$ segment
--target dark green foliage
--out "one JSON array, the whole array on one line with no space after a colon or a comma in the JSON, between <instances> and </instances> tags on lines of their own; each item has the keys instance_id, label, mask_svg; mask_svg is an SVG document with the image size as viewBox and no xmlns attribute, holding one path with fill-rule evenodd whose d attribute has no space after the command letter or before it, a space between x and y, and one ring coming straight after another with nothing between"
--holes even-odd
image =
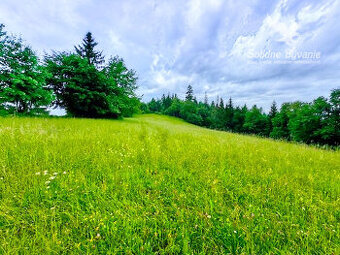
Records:
<instances>
[{"instance_id":1,"label":"dark green foliage","mask_svg":"<svg viewBox=\"0 0 340 255\"><path fill-rule=\"evenodd\" d=\"M94 40L91 33L88 33L83 41L82 46L75 47L78 54L66 53L56 53L45 58L46 67L50 74L49 85L53 89L57 99L53 102L55 106L65 108L69 115L80 117L103 118L117 118L123 116L130 116L134 113L139 111L140 101L135 94L137 78L135 71L127 69L123 59L117 56L109 59L107 65L103 66L104 60L102 53L94 50L94 48L97 44Z\"/></svg>"},{"instance_id":2,"label":"dark green foliage","mask_svg":"<svg viewBox=\"0 0 340 255\"><path fill-rule=\"evenodd\" d=\"M219 107L220 109L224 109L224 102L222 97L220 100Z\"/></svg>"},{"instance_id":3,"label":"dark green foliage","mask_svg":"<svg viewBox=\"0 0 340 255\"><path fill-rule=\"evenodd\" d=\"M67 53L55 53L45 57L45 65L41 65L38 58L30 47L23 45L22 40L8 36L4 30L4 26L0 24L0 64L1 68L0 79L0 115L17 113L28 114L42 114L49 105L64 108L69 115L80 117L111 118L117 118L121 116L130 116L134 113L139 111L140 101L135 94L137 78L135 71L128 69L123 60L117 56L109 60L108 64L104 66L104 56L94 49L97 44L90 33L87 34L81 46L75 47L77 54Z\"/></svg>"},{"instance_id":4,"label":"dark green foliage","mask_svg":"<svg viewBox=\"0 0 340 255\"><path fill-rule=\"evenodd\" d=\"M74 54L58 54L46 59L47 68L51 74L49 81L50 86L53 88L57 97L56 106L65 108L68 113L74 116L83 117L118 117L119 113L119 109L114 106L116 105L111 103L110 96L118 92L115 87L111 86L107 82L103 73L97 71L94 65L89 64L88 61Z\"/></svg>"},{"instance_id":5,"label":"dark green foliage","mask_svg":"<svg viewBox=\"0 0 340 255\"><path fill-rule=\"evenodd\" d=\"M172 97L163 95L161 100L152 99L145 107L148 109L144 112L157 112L181 118L191 123L210 128L235 132L252 134L279 139L284 139L299 142L318 144L322 145L326 144L336 146L340 145L340 89L333 90L329 100L325 98L321 97L308 104L299 102L289 103L283 103L279 111L276 102L273 102L269 114L262 112L262 109L255 106L248 110L247 106L239 107L234 107L231 97L225 105L222 98L217 97L217 104L213 100L209 106L207 96L205 93L204 102L198 102L194 100L192 88L191 85L187 92L185 100L180 100L176 97Z\"/></svg>"},{"instance_id":6,"label":"dark green foliage","mask_svg":"<svg viewBox=\"0 0 340 255\"><path fill-rule=\"evenodd\" d=\"M111 95L116 98L110 102L112 106L113 104L115 108L118 108L121 115L127 117L131 116L135 113L139 111L140 103L140 99L136 96L135 92L137 88L137 80L138 78L135 71L127 68L123 59L117 56L109 59L107 66L102 70L105 74L107 85L115 90L116 94Z\"/></svg>"},{"instance_id":7,"label":"dark green foliage","mask_svg":"<svg viewBox=\"0 0 340 255\"><path fill-rule=\"evenodd\" d=\"M172 103L172 99L169 94L166 97L163 93L161 100L162 109L164 110L168 109L171 105Z\"/></svg>"},{"instance_id":8,"label":"dark green foliage","mask_svg":"<svg viewBox=\"0 0 340 255\"><path fill-rule=\"evenodd\" d=\"M80 56L87 59L88 63L94 65L99 66L104 63L104 56L102 56L102 52L97 51L94 49L98 44L94 39L91 32L88 32L83 40L82 44L78 46L75 46L76 53Z\"/></svg>"},{"instance_id":9,"label":"dark green foliage","mask_svg":"<svg viewBox=\"0 0 340 255\"><path fill-rule=\"evenodd\" d=\"M171 116L177 117L181 117L181 109L182 105L180 100L176 98L171 102L171 103L169 107L165 109L164 113Z\"/></svg>"},{"instance_id":10,"label":"dark green foliage","mask_svg":"<svg viewBox=\"0 0 340 255\"><path fill-rule=\"evenodd\" d=\"M244 130L243 126L245 121L245 117L248 110L246 106L245 106L241 108L240 107L236 107L233 111L232 120L232 131L239 132L244 132Z\"/></svg>"},{"instance_id":11,"label":"dark green foliage","mask_svg":"<svg viewBox=\"0 0 340 255\"><path fill-rule=\"evenodd\" d=\"M262 109L257 108L255 104L246 114L245 117L245 121L243 127L245 132L250 133L257 134L263 136L269 135L268 134L267 126L268 124L268 118L263 112L262 114Z\"/></svg>"},{"instance_id":12,"label":"dark green foliage","mask_svg":"<svg viewBox=\"0 0 340 255\"><path fill-rule=\"evenodd\" d=\"M334 90L331 95L330 101L323 97L319 97L311 103L305 104L301 104L291 115L288 125L292 140L307 143L314 143L335 145L339 145L339 120L340 118L338 110L339 106L339 90Z\"/></svg>"},{"instance_id":13,"label":"dark green foliage","mask_svg":"<svg viewBox=\"0 0 340 255\"><path fill-rule=\"evenodd\" d=\"M185 101L193 101L193 89L191 85L188 85L185 99L187 100Z\"/></svg>"},{"instance_id":14,"label":"dark green foliage","mask_svg":"<svg viewBox=\"0 0 340 255\"><path fill-rule=\"evenodd\" d=\"M226 105L225 112L225 128L228 130L233 130L234 128L234 124L235 124L233 120L234 119L235 109L234 110L232 100L230 97L228 104Z\"/></svg>"},{"instance_id":15,"label":"dark green foliage","mask_svg":"<svg viewBox=\"0 0 340 255\"><path fill-rule=\"evenodd\" d=\"M158 113L162 111L161 110L162 106L160 101L159 100L155 100L153 97L152 100L148 103L148 107L150 111L150 112L154 112Z\"/></svg>"},{"instance_id":16,"label":"dark green foliage","mask_svg":"<svg viewBox=\"0 0 340 255\"><path fill-rule=\"evenodd\" d=\"M316 136L316 132L321 128L321 116L320 112L316 112L313 104L302 104L292 115L289 121L288 125L290 132L292 140L300 142L310 143L315 141ZM317 114L313 114L314 111Z\"/></svg>"},{"instance_id":17,"label":"dark green foliage","mask_svg":"<svg viewBox=\"0 0 340 255\"><path fill-rule=\"evenodd\" d=\"M106 76L112 80L118 87L123 88L126 92L128 94L132 96L137 88L137 87L136 83L138 78L135 71L127 68L123 59L118 56L117 56L110 58L107 65L104 69Z\"/></svg>"},{"instance_id":18,"label":"dark green foliage","mask_svg":"<svg viewBox=\"0 0 340 255\"><path fill-rule=\"evenodd\" d=\"M290 106L291 104L286 103L282 105L281 108L280 112L276 114L274 118L272 120L272 129L270 135L270 137L278 139L282 138L283 139L289 139L290 136L288 127L289 117L288 115L290 111Z\"/></svg>"},{"instance_id":19,"label":"dark green foliage","mask_svg":"<svg viewBox=\"0 0 340 255\"><path fill-rule=\"evenodd\" d=\"M212 121L210 115L210 108L208 104L199 102L201 103L198 104L198 108L197 112L199 116L200 115L202 120L201 121L201 125L206 127L210 127L212 125Z\"/></svg>"},{"instance_id":20,"label":"dark green foliage","mask_svg":"<svg viewBox=\"0 0 340 255\"><path fill-rule=\"evenodd\" d=\"M47 74L44 69L40 64L38 58L31 48L23 44L22 40L11 36L7 36L5 31L3 30L4 26L0 24L0 64L1 68L0 79L0 98L1 112L15 113L25 114L44 113L47 105L49 105L52 100L52 93L46 88L46 80Z\"/></svg>"},{"instance_id":21,"label":"dark green foliage","mask_svg":"<svg viewBox=\"0 0 340 255\"><path fill-rule=\"evenodd\" d=\"M197 104L194 104L196 103L189 101L185 101L187 102L184 102L180 109L180 117L186 120L190 123L194 124L199 125L201 124L202 120L201 116L198 113Z\"/></svg>"},{"instance_id":22,"label":"dark green foliage","mask_svg":"<svg viewBox=\"0 0 340 255\"><path fill-rule=\"evenodd\" d=\"M274 100L271 106L270 113L269 111L268 118L267 129L270 135L271 130L272 132L273 126L273 119L276 115L278 111L276 102Z\"/></svg>"},{"instance_id":23,"label":"dark green foliage","mask_svg":"<svg viewBox=\"0 0 340 255\"><path fill-rule=\"evenodd\" d=\"M151 112L148 107L148 104L143 102L140 102L140 108L139 106L141 113L148 114L146 113L151 113Z\"/></svg>"},{"instance_id":24,"label":"dark green foliage","mask_svg":"<svg viewBox=\"0 0 340 255\"><path fill-rule=\"evenodd\" d=\"M131 116L138 106L138 100L134 94L136 78L134 73L126 68L122 59L117 58L113 58L103 70L99 71L93 64L89 64L87 60L77 55L73 54L61 53L46 57L46 66L51 75L48 81L50 85L53 89L56 96L55 106L65 108L68 113L73 116L82 117L117 118L121 116Z\"/></svg>"},{"instance_id":25,"label":"dark green foliage","mask_svg":"<svg viewBox=\"0 0 340 255\"><path fill-rule=\"evenodd\" d=\"M339 145L340 141L340 89L332 90L329 101L330 105L330 112L327 123L324 127L323 134L322 134L324 138L325 139L331 144L337 144L335 143L330 143L330 141L337 141Z\"/></svg>"},{"instance_id":26,"label":"dark green foliage","mask_svg":"<svg viewBox=\"0 0 340 255\"><path fill-rule=\"evenodd\" d=\"M270 111L268 115L269 118L272 119L275 117L278 111L277 109L277 105L275 101L272 102L274 103L272 103Z\"/></svg>"}]
</instances>

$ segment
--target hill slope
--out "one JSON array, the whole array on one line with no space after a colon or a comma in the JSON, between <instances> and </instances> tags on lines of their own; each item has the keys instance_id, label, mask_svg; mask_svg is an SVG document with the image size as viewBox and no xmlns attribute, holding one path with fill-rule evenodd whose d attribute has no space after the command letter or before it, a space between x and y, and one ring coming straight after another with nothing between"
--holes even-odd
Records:
<instances>
[{"instance_id":1,"label":"hill slope","mask_svg":"<svg viewBox=\"0 0 340 255\"><path fill-rule=\"evenodd\" d=\"M148 253L157 252L161 254L178 253L258 253L335 253L339 252L340 190L340 153L264 139L203 129L172 118L154 115L146 115L121 121L77 119L0 118L0 253L102 253Z\"/></svg>"}]
</instances>

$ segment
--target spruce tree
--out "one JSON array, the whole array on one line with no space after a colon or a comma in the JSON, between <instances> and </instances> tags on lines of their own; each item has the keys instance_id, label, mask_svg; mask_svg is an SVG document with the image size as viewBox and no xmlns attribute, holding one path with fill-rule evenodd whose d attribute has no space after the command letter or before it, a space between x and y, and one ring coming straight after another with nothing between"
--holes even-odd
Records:
<instances>
[{"instance_id":1,"label":"spruce tree","mask_svg":"<svg viewBox=\"0 0 340 255\"><path fill-rule=\"evenodd\" d=\"M92 64L98 67L105 62L104 57L101 52L94 49L98 44L93 37L91 32L88 32L83 40L82 44L77 46L75 46L76 53L82 57L87 59L89 64Z\"/></svg>"},{"instance_id":2,"label":"spruce tree","mask_svg":"<svg viewBox=\"0 0 340 255\"><path fill-rule=\"evenodd\" d=\"M269 116L270 119L274 118L278 111L277 109L277 105L275 101L272 102L274 103L272 103L270 111L268 116Z\"/></svg>"},{"instance_id":3,"label":"spruce tree","mask_svg":"<svg viewBox=\"0 0 340 255\"><path fill-rule=\"evenodd\" d=\"M208 99L207 92L205 92L204 103L206 105L208 105Z\"/></svg>"},{"instance_id":4,"label":"spruce tree","mask_svg":"<svg viewBox=\"0 0 340 255\"><path fill-rule=\"evenodd\" d=\"M276 115L277 115L278 111L277 106L275 101L272 102L274 103L272 103L270 111L268 115L268 124L267 129L269 136L270 134L273 130L273 120Z\"/></svg>"},{"instance_id":5,"label":"spruce tree","mask_svg":"<svg viewBox=\"0 0 340 255\"><path fill-rule=\"evenodd\" d=\"M233 130L234 126L234 120L233 122L234 114L234 110L232 100L232 98L230 97L227 104L226 103L225 112L226 124L226 128L229 130Z\"/></svg>"},{"instance_id":6,"label":"spruce tree","mask_svg":"<svg viewBox=\"0 0 340 255\"><path fill-rule=\"evenodd\" d=\"M223 98L220 98L220 102L219 107L222 109L224 109L224 103Z\"/></svg>"},{"instance_id":7,"label":"spruce tree","mask_svg":"<svg viewBox=\"0 0 340 255\"><path fill-rule=\"evenodd\" d=\"M233 108L232 98L230 96L229 101L227 107L232 108Z\"/></svg>"},{"instance_id":8,"label":"spruce tree","mask_svg":"<svg viewBox=\"0 0 340 255\"><path fill-rule=\"evenodd\" d=\"M193 101L193 89L191 85L188 85L185 99L187 100L185 101Z\"/></svg>"}]
</instances>

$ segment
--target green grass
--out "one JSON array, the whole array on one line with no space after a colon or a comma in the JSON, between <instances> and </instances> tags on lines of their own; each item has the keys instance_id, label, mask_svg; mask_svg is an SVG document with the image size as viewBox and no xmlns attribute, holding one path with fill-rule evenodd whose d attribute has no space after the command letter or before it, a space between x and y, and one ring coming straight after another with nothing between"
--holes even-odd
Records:
<instances>
[{"instance_id":1,"label":"green grass","mask_svg":"<svg viewBox=\"0 0 340 255\"><path fill-rule=\"evenodd\" d=\"M136 254L141 253L182 254L231 254L339 254L340 190L340 152L323 150L311 147L247 136L209 130L190 125L173 118L154 115L146 115L119 121L110 120L21 118L0 118L0 254L52 254L69 253Z\"/></svg>"}]
</instances>

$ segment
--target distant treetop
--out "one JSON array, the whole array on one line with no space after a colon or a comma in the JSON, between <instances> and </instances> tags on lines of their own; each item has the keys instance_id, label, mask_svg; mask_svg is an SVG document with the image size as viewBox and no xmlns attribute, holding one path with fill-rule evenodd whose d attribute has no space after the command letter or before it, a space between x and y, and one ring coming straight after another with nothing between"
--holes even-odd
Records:
<instances>
[{"instance_id":1,"label":"distant treetop","mask_svg":"<svg viewBox=\"0 0 340 255\"><path fill-rule=\"evenodd\" d=\"M98 44L93 37L91 32L88 32L83 40L82 44L74 47L77 53L77 54L84 58L87 58L89 64L92 64L96 66L99 66L105 62L104 57L101 51L97 51L94 49Z\"/></svg>"}]
</instances>

